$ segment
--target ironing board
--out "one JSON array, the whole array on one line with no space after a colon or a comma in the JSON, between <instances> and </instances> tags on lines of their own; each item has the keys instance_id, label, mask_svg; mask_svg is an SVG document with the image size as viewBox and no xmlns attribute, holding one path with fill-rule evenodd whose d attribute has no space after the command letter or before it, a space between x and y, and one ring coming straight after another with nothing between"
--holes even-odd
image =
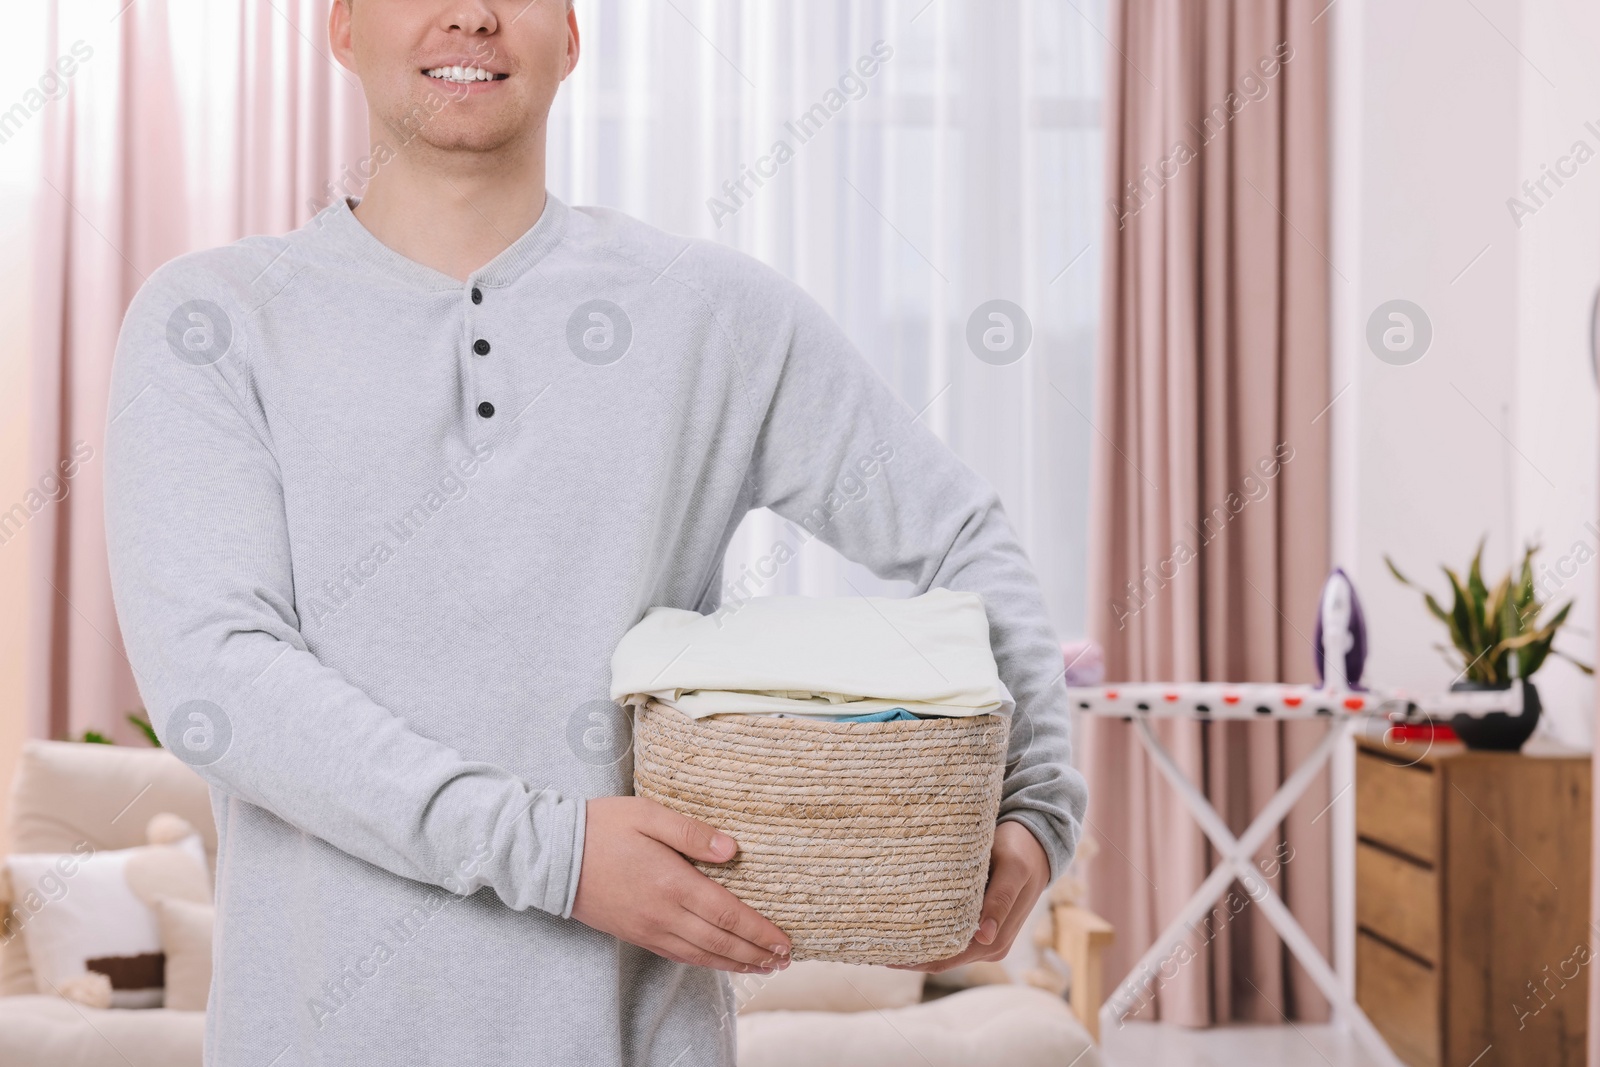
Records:
<instances>
[{"instance_id":1,"label":"ironing board","mask_svg":"<svg viewBox=\"0 0 1600 1067\"><path fill-rule=\"evenodd\" d=\"M1338 748L1360 724L1373 719L1414 719L1420 714L1522 712L1520 686L1508 691L1447 694L1428 700L1403 693L1320 689L1307 686L1203 683L1137 684L1068 688L1074 707L1085 713L1131 720L1148 754L1221 856L1219 863L1100 1008L1102 1027L1115 1023L1140 1000L1140 990L1157 984L1159 964L1173 953L1237 878L1331 1005L1336 1016L1377 1061L1391 1067L1404 1067L1340 980L1337 974L1280 898L1264 880L1253 859ZM1156 736L1151 724L1155 718L1266 722L1325 719L1329 727L1325 736L1282 785L1242 834L1235 836L1201 790L1186 775Z\"/></svg>"}]
</instances>

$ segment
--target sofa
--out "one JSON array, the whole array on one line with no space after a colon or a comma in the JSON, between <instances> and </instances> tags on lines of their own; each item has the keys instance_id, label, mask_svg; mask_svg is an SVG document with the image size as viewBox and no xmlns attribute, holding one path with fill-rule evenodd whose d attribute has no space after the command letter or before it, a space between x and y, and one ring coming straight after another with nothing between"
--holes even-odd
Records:
<instances>
[{"instance_id":1,"label":"sofa","mask_svg":"<svg viewBox=\"0 0 1600 1067\"><path fill-rule=\"evenodd\" d=\"M209 861L215 863L216 835L207 786L186 765L162 750L78 743L31 741L25 744L17 767L7 814L12 852L66 853L85 840L101 851L146 845L146 827L151 817L165 812L181 816L201 833ZM99 1010L82 1007L38 988L20 936L0 945L0 1065L19 1067L200 1067L204 1013L165 1010Z\"/></svg>"},{"instance_id":2,"label":"sofa","mask_svg":"<svg viewBox=\"0 0 1600 1067\"><path fill-rule=\"evenodd\" d=\"M994 982L953 992L926 984L919 973L798 963L743 1002L738 1018L739 1067L796 1067L826 1063L843 1067L952 1067L1001 1062L1010 1067L1098 1067L1096 1010L1100 1000L1099 954L1112 935L1105 922L1069 902L1051 904L1050 948L1071 967L1071 999L1027 985ZM8 811L12 852L63 853L86 841L103 851L145 845L145 827L154 814L175 813L200 831L208 860L215 866L216 834L207 787L186 765L162 750L30 740L21 754ZM90 1009L38 988L20 937L0 944L0 1063L8 1067L199 1067L202 1061L203 1012L160 1009ZM6 880L0 877L0 917L10 917Z\"/></svg>"}]
</instances>

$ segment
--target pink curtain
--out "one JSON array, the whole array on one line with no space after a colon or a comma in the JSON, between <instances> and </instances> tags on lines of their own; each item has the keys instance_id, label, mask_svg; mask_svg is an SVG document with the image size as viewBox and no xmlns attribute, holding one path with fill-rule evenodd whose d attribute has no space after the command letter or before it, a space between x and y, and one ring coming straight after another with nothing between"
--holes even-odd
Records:
<instances>
[{"instance_id":1,"label":"pink curtain","mask_svg":"<svg viewBox=\"0 0 1600 1067\"><path fill-rule=\"evenodd\" d=\"M1096 427L1108 443L1094 457L1090 629L1105 648L1108 680L1314 681L1310 635L1328 562L1328 245L1326 20L1314 21L1321 4L1292 0L1114 0L1107 120L1108 191ZM1125 723L1092 719L1083 723L1081 759L1090 781L1089 833L1105 844L1090 871L1091 902L1119 931L1106 976L1120 981L1203 879L1216 858ZM1192 954L1163 969L1138 1017L1200 1026L1216 1021L1325 1017L1326 1004L1236 883L1240 913L1229 898L1189 941ZM1236 832L1243 828L1321 735L1320 725L1169 723L1159 731L1170 749ZM1325 780L1312 790L1258 859L1263 873L1326 953L1331 936L1328 818L1318 816L1329 798Z\"/></svg>"},{"instance_id":2,"label":"pink curtain","mask_svg":"<svg viewBox=\"0 0 1600 1067\"><path fill-rule=\"evenodd\" d=\"M172 257L253 234L292 230L332 198L328 183L342 180L352 193L367 149L365 105L354 77L332 62L326 43L327 0L51 0L49 58L84 53L64 96L44 111L45 164L36 219L34 469L63 472L64 496L32 517L28 734L63 739L93 728L124 742L139 740L123 717L141 705L120 638L108 581L101 511L104 427L119 413L106 411L110 366L122 314L145 277Z\"/></svg>"}]
</instances>

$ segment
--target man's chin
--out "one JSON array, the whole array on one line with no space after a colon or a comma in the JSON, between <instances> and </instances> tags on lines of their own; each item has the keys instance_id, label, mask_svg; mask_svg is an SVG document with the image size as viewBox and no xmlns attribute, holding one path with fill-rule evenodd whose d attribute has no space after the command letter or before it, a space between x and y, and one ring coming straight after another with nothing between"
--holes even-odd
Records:
<instances>
[{"instance_id":1,"label":"man's chin","mask_svg":"<svg viewBox=\"0 0 1600 1067\"><path fill-rule=\"evenodd\" d=\"M507 120L479 123L446 122L442 116L431 124L419 130L410 131L406 140L415 146L428 148L438 152L472 154L489 154L509 147L518 140L518 134L526 130L526 124Z\"/></svg>"}]
</instances>

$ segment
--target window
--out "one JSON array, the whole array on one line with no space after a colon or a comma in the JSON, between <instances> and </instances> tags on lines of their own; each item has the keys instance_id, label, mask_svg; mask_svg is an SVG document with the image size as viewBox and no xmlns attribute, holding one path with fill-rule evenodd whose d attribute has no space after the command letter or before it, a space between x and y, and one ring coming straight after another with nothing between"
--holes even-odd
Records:
<instances>
[{"instance_id":1,"label":"window","mask_svg":"<svg viewBox=\"0 0 1600 1067\"><path fill-rule=\"evenodd\" d=\"M570 203L606 203L666 229L720 240L757 256L797 280L831 312L911 410L996 487L1042 581L1055 625L1064 638L1083 632L1088 489L1101 201L1105 2L958 0L578 0L586 56L559 98L551 120L550 188ZM812 540L796 559L760 584L759 593L904 594ZM967 321L980 304L998 297L1022 306L1035 332L1030 350L1014 364L994 367L967 349ZM759 511L748 517L730 549L726 577L734 578L781 537L797 541L778 517ZM771 175L736 198L725 187L758 166ZM876 42L888 55L869 79L855 73ZM824 118L813 109L832 89L844 103ZM782 139L794 157L775 164L770 150Z\"/></svg>"}]
</instances>

